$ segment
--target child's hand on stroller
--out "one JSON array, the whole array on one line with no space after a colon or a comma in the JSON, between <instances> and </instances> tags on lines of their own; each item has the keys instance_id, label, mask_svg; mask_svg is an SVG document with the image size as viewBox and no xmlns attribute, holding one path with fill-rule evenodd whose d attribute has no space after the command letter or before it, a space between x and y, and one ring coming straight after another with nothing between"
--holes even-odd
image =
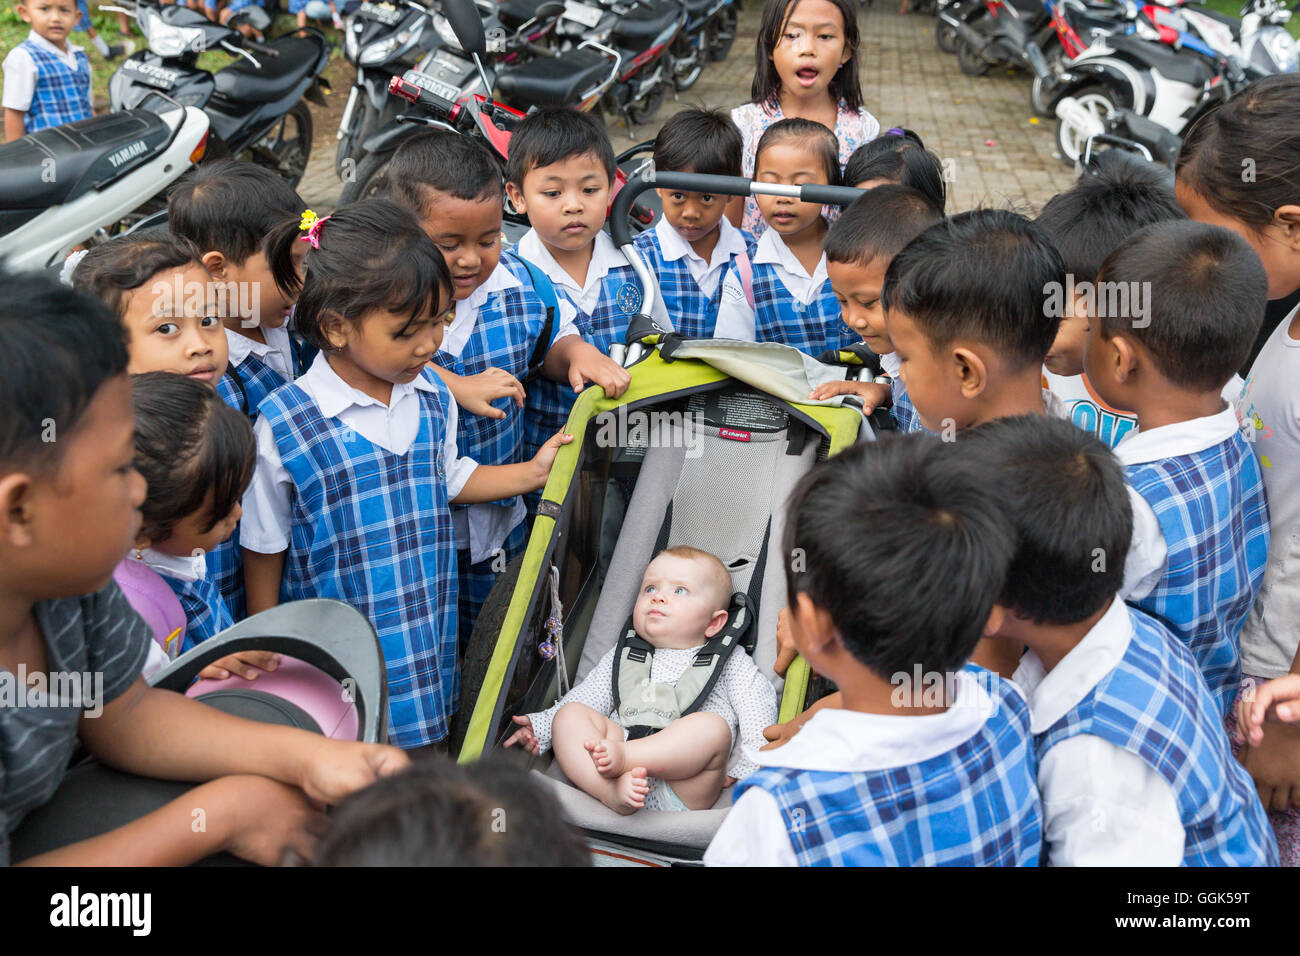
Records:
<instances>
[{"instance_id":1,"label":"child's hand on stroller","mask_svg":"<svg viewBox=\"0 0 1300 956\"><path fill-rule=\"evenodd\" d=\"M536 473L538 488L544 486L560 447L573 441L573 436L562 431L555 434L541 446L531 461Z\"/></svg>"},{"instance_id":2,"label":"child's hand on stroller","mask_svg":"<svg viewBox=\"0 0 1300 956\"><path fill-rule=\"evenodd\" d=\"M630 383L630 373L620 365L590 345L575 354L569 366L568 375L569 382L575 393L580 393L588 381L601 386L608 397L617 397L625 392Z\"/></svg>"},{"instance_id":3,"label":"child's hand on stroller","mask_svg":"<svg viewBox=\"0 0 1300 956\"><path fill-rule=\"evenodd\" d=\"M514 724L519 725L519 729L505 741L504 747L508 748L517 743L528 752L535 756L540 755L540 744L532 726L530 717L526 715L512 717Z\"/></svg>"},{"instance_id":4,"label":"child's hand on stroller","mask_svg":"<svg viewBox=\"0 0 1300 956\"><path fill-rule=\"evenodd\" d=\"M260 671L272 672L276 670L281 662L281 654L264 651L244 651L235 653L219 659L206 667L199 673L198 679L223 680L233 675L254 681Z\"/></svg>"},{"instance_id":5,"label":"child's hand on stroller","mask_svg":"<svg viewBox=\"0 0 1300 956\"><path fill-rule=\"evenodd\" d=\"M823 383L815 388L809 396L815 400L825 400L840 395L855 395L861 399L864 414L868 414L891 398L892 392L890 385L881 383L846 380Z\"/></svg>"},{"instance_id":6,"label":"child's hand on stroller","mask_svg":"<svg viewBox=\"0 0 1300 956\"><path fill-rule=\"evenodd\" d=\"M385 744L340 741L320 737L303 760L298 777L299 787L317 804L334 805L350 793L368 786L379 778L398 772L410 766L410 758L401 749Z\"/></svg>"},{"instance_id":7,"label":"child's hand on stroller","mask_svg":"<svg viewBox=\"0 0 1300 956\"><path fill-rule=\"evenodd\" d=\"M1300 720L1300 675L1290 674L1242 691L1238 703L1238 740L1256 747L1262 742L1264 732L1263 725L1265 721L1279 721L1292 724Z\"/></svg>"},{"instance_id":8,"label":"child's hand on stroller","mask_svg":"<svg viewBox=\"0 0 1300 956\"><path fill-rule=\"evenodd\" d=\"M525 389L517 378L505 370L493 367L475 375L461 377L453 383L448 379L448 384L458 404L467 413L494 419L505 419L507 412L490 404L495 400L504 397L511 398L517 407L523 408L525 400Z\"/></svg>"},{"instance_id":9,"label":"child's hand on stroller","mask_svg":"<svg viewBox=\"0 0 1300 956\"><path fill-rule=\"evenodd\" d=\"M787 669L798 654L793 638L789 623L789 608L781 608L778 616L776 636L777 640L777 654L774 666L774 671L777 676L784 677Z\"/></svg>"}]
</instances>

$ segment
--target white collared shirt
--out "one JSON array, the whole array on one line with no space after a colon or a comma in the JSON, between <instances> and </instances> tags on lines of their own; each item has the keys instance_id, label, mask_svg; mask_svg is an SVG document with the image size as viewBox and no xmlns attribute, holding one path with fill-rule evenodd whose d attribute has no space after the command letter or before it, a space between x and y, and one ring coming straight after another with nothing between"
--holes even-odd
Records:
<instances>
[{"instance_id":1,"label":"white collared shirt","mask_svg":"<svg viewBox=\"0 0 1300 956\"><path fill-rule=\"evenodd\" d=\"M264 344L231 329L226 329L230 366L239 366L251 355L259 358L288 381L293 380L293 364L289 329L283 326L275 328L263 326L261 330L266 340Z\"/></svg>"},{"instance_id":2,"label":"white collared shirt","mask_svg":"<svg viewBox=\"0 0 1300 956\"><path fill-rule=\"evenodd\" d=\"M1224 409L1213 415L1167 425L1141 432L1136 430L1127 434L1113 450L1116 456L1125 467L1199 452L1225 441L1240 429L1234 408L1228 404ZM1130 485L1128 490L1133 512L1133 534L1127 558L1121 595L1125 600L1137 601L1147 596L1159 581L1166 567L1168 551L1157 517L1148 502Z\"/></svg>"},{"instance_id":3,"label":"white collared shirt","mask_svg":"<svg viewBox=\"0 0 1300 956\"><path fill-rule=\"evenodd\" d=\"M459 548L469 548L474 563L488 559L504 542L510 533L527 515L522 499L516 498L511 506L505 507L491 502L471 504L468 508L453 510L453 519ZM483 284L475 288L467 298L456 303L453 322L446 329L440 351L458 358L464 350L476 325L478 313L491 294L522 287L521 281L503 263L499 263ZM574 321L576 310L560 295L559 300L559 328L553 341L580 333ZM517 254L525 258L522 240L516 247ZM547 267L530 259L545 271Z\"/></svg>"},{"instance_id":4,"label":"white collared shirt","mask_svg":"<svg viewBox=\"0 0 1300 956\"><path fill-rule=\"evenodd\" d=\"M25 113L30 109L38 76L38 70L31 56L21 45L17 45L6 56L2 65L4 76L2 106ZM31 29L26 39L57 57L73 71L77 68L77 55L83 48L67 41L65 51L61 49Z\"/></svg>"},{"instance_id":5,"label":"white collared shirt","mask_svg":"<svg viewBox=\"0 0 1300 956\"><path fill-rule=\"evenodd\" d=\"M748 254L743 233L724 216L720 221L718 239L708 261L697 254L689 242L682 237L662 215L654 228L664 260L669 262L685 259L688 271L703 294L711 298L733 255Z\"/></svg>"},{"instance_id":6,"label":"white collared shirt","mask_svg":"<svg viewBox=\"0 0 1300 956\"><path fill-rule=\"evenodd\" d=\"M803 266L776 230L768 228L758 240L752 262L754 266L769 264L773 266L778 277L794 298L807 306L820 295L827 280L827 261L824 252L811 275ZM714 337L747 341L754 341L756 337L755 308L750 304L736 268L730 268L724 273L722 294Z\"/></svg>"},{"instance_id":7,"label":"white collared shirt","mask_svg":"<svg viewBox=\"0 0 1300 956\"><path fill-rule=\"evenodd\" d=\"M326 418L336 418L376 446L398 455L406 455L418 436L421 410L419 391L436 392L437 386L425 377L434 374L428 369L410 383L394 384L388 406L346 383L331 367L325 353L319 353L308 371L296 381ZM240 533L240 547L270 555L288 549L292 524L292 480L285 469L267 416L260 416L254 427L259 459L251 483L244 496ZM478 464L458 454L456 440L458 409L454 401L445 408L446 432L442 437L446 467L446 486L448 500L457 496Z\"/></svg>"},{"instance_id":8,"label":"white collared shirt","mask_svg":"<svg viewBox=\"0 0 1300 956\"><path fill-rule=\"evenodd\" d=\"M561 332L572 325L574 335L578 330L573 324L577 312L573 303L587 315L591 315L600 303L602 281L611 269L629 266L627 259L603 230L598 232L594 241L591 259L584 282L580 284L560 266L535 229L530 229L519 241L515 250L517 255L540 268L565 295L560 297Z\"/></svg>"},{"instance_id":9,"label":"white collared shirt","mask_svg":"<svg viewBox=\"0 0 1300 956\"><path fill-rule=\"evenodd\" d=\"M943 713L921 716L881 715L838 709L824 709L815 713L793 738L775 750L757 751L746 749L745 756L758 765L823 772L853 773L870 772L918 763L949 752L976 734L993 714L996 703L972 673L962 670L956 676L956 703ZM741 795L717 831L703 858L708 866L797 866L797 857L775 797L756 786Z\"/></svg>"},{"instance_id":10,"label":"white collared shirt","mask_svg":"<svg viewBox=\"0 0 1300 956\"><path fill-rule=\"evenodd\" d=\"M142 551L142 560L149 567L165 577L190 582L206 579L206 559L203 554L193 555L175 555L149 548Z\"/></svg>"},{"instance_id":11,"label":"white collared shirt","mask_svg":"<svg viewBox=\"0 0 1300 956\"><path fill-rule=\"evenodd\" d=\"M1038 764L1038 783L1043 806L1046 861L1052 866L1107 865L1178 866L1183 860L1185 834L1174 793L1168 783L1139 757L1096 735L1079 733L1051 747ZM1133 636L1132 612L1118 597L1083 639L1049 673L1033 650L1027 651L1013 679L1028 696L1033 734L1045 732L1074 708L1119 664Z\"/></svg>"}]
</instances>

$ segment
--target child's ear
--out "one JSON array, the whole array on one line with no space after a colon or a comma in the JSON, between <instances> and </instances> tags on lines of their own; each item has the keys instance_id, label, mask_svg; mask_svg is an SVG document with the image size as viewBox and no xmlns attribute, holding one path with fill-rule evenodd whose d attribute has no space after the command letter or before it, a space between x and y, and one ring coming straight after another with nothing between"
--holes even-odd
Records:
<instances>
[{"instance_id":1,"label":"child's ear","mask_svg":"<svg viewBox=\"0 0 1300 956\"><path fill-rule=\"evenodd\" d=\"M321 317L321 326L324 337L332 350L339 351L346 347L348 339L346 322L335 313L327 313Z\"/></svg>"},{"instance_id":2,"label":"child's ear","mask_svg":"<svg viewBox=\"0 0 1300 956\"><path fill-rule=\"evenodd\" d=\"M520 186L514 183L507 183L505 188L508 197L516 212L522 214L526 214L526 202L524 195Z\"/></svg>"},{"instance_id":3,"label":"child's ear","mask_svg":"<svg viewBox=\"0 0 1300 956\"><path fill-rule=\"evenodd\" d=\"M1280 227L1287 242L1294 251L1300 252L1300 205L1284 205L1274 211L1274 221Z\"/></svg>"},{"instance_id":4,"label":"child's ear","mask_svg":"<svg viewBox=\"0 0 1300 956\"><path fill-rule=\"evenodd\" d=\"M839 640L829 612L817 605L806 592L798 592L790 606L789 622L796 647L805 658L817 658Z\"/></svg>"},{"instance_id":5,"label":"child's ear","mask_svg":"<svg viewBox=\"0 0 1300 956\"><path fill-rule=\"evenodd\" d=\"M952 350L952 366L958 382L958 386L964 398L973 399L980 395L986 386L988 378L987 368L983 359L976 350L962 345Z\"/></svg>"},{"instance_id":6,"label":"child's ear","mask_svg":"<svg viewBox=\"0 0 1300 956\"><path fill-rule=\"evenodd\" d=\"M31 476L21 472L12 472L0 477L0 540L14 548L30 547L34 539L31 527L33 520L30 505L33 483Z\"/></svg>"},{"instance_id":7,"label":"child's ear","mask_svg":"<svg viewBox=\"0 0 1300 956\"><path fill-rule=\"evenodd\" d=\"M227 276L227 261L221 252L215 250L203 253L200 260L213 280L224 281Z\"/></svg>"},{"instance_id":8,"label":"child's ear","mask_svg":"<svg viewBox=\"0 0 1300 956\"><path fill-rule=\"evenodd\" d=\"M1139 365L1139 356L1137 347L1131 339L1122 333L1116 333L1106 343L1111 352L1109 364L1113 369L1114 377L1117 383L1125 383L1136 372Z\"/></svg>"},{"instance_id":9,"label":"child's ear","mask_svg":"<svg viewBox=\"0 0 1300 956\"><path fill-rule=\"evenodd\" d=\"M1006 622L1009 616L1009 612L1003 605L995 603L992 607L985 625L983 633L983 637L992 637L998 634Z\"/></svg>"},{"instance_id":10,"label":"child's ear","mask_svg":"<svg viewBox=\"0 0 1300 956\"><path fill-rule=\"evenodd\" d=\"M706 638L710 638L718 634L726 624L728 617L728 612L725 610L719 610L714 612L704 633Z\"/></svg>"}]
</instances>

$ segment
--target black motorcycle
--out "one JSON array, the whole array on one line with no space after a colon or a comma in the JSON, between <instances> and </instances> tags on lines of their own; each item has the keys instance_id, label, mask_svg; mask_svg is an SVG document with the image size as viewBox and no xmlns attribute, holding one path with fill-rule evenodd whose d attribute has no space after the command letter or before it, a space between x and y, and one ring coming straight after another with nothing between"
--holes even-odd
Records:
<instances>
[{"instance_id":1,"label":"black motorcycle","mask_svg":"<svg viewBox=\"0 0 1300 956\"><path fill-rule=\"evenodd\" d=\"M331 52L325 35L311 28L263 44L254 42L228 26L214 23L198 12L176 4L156 8L140 5L135 12L105 5L99 9L135 15L149 49L137 52L121 64L108 82L111 111L139 108L174 110L174 103L201 108L211 120L207 157L234 156L269 168L296 186L305 172L312 144L312 120L306 99L324 106L328 82L321 76ZM237 57L236 61L213 73L196 65L201 52L220 49Z\"/></svg>"}]
</instances>

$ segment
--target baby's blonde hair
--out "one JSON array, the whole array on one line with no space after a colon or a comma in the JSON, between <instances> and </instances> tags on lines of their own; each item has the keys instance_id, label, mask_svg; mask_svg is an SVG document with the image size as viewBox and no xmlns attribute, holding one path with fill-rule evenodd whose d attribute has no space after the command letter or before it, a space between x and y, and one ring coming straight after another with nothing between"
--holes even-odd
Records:
<instances>
[{"instance_id":1,"label":"baby's blonde hair","mask_svg":"<svg viewBox=\"0 0 1300 956\"><path fill-rule=\"evenodd\" d=\"M707 551L689 546L676 546L662 551L655 555L656 559L663 556L677 557L686 560L699 561L707 565L710 582L719 601L719 609L727 609L732 595L732 579L726 567L717 556Z\"/></svg>"}]
</instances>

